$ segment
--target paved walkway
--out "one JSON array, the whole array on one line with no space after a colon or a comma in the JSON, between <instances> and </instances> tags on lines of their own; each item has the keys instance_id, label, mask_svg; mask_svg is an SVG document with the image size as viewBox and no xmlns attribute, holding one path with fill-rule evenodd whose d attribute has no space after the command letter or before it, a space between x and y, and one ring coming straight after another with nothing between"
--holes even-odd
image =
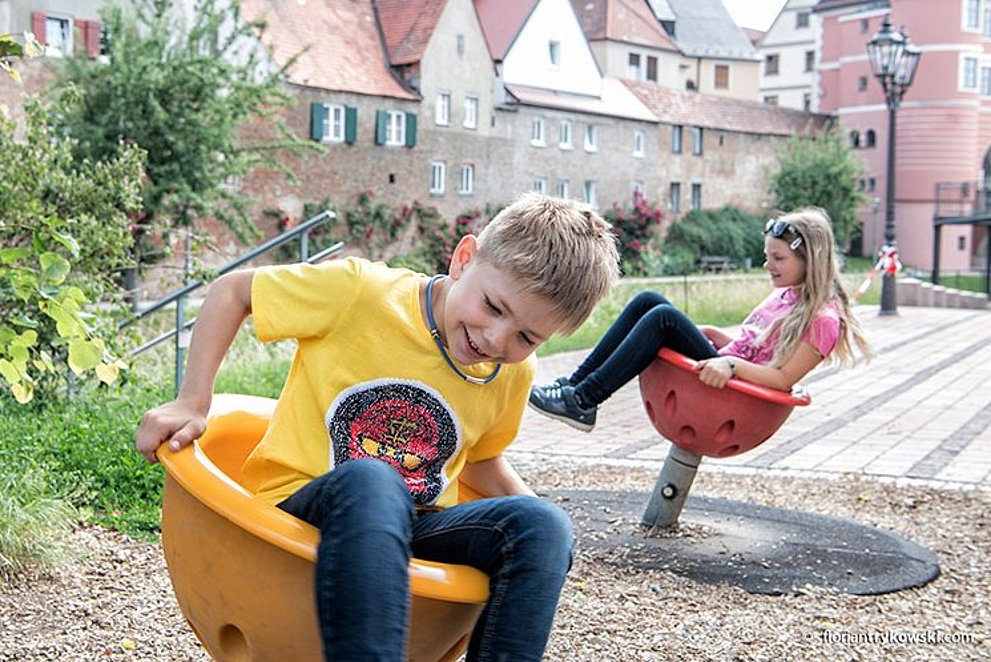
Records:
<instances>
[{"instance_id":1,"label":"paved walkway","mask_svg":"<svg viewBox=\"0 0 991 662\"><path fill-rule=\"evenodd\" d=\"M702 470L772 471L813 475L849 473L921 481L947 487L953 486L991 488L991 311L900 306L898 316L878 316L876 307L861 307L856 310L877 354L871 363L850 368L820 367L802 381L814 399L810 406L797 408L775 436L756 449L733 458L704 460ZM599 408L597 428L588 435L528 410L520 436L510 452L524 457L532 454L597 462L624 463L660 467L670 445L655 431L643 410L636 379ZM548 356L539 361L537 383L544 383L570 371L579 362L584 352Z\"/></svg>"}]
</instances>

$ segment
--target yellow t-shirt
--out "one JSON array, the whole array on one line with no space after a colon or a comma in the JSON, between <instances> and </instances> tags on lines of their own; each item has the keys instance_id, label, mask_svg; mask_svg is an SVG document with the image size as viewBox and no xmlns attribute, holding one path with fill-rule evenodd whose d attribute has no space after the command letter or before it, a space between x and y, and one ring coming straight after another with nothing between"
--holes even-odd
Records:
<instances>
[{"instance_id":1,"label":"yellow t-shirt","mask_svg":"<svg viewBox=\"0 0 991 662\"><path fill-rule=\"evenodd\" d=\"M533 357L523 363L503 366L495 380L482 386L468 383L451 370L437 348L422 317L418 294L423 275L357 258L347 258L316 265L298 264L257 269L252 282L252 313L257 336L263 341L293 338L299 343L267 433L245 463L242 482L247 488L275 505L316 477L351 459L373 456L398 469L417 505L450 506L457 502L456 478L465 464L499 456L517 434L535 369ZM474 376L487 376L495 367L494 363L458 368Z\"/></svg>"}]
</instances>

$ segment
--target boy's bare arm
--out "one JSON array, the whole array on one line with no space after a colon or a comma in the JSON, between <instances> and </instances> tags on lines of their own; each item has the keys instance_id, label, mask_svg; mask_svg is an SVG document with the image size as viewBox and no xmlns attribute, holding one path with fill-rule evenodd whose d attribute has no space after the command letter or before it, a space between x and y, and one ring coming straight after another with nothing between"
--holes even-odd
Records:
<instances>
[{"instance_id":1,"label":"boy's bare arm","mask_svg":"<svg viewBox=\"0 0 991 662\"><path fill-rule=\"evenodd\" d=\"M250 270L229 273L213 283L202 306L193 330L182 387L176 399L146 412L136 433L135 446L149 462L156 462L155 452L159 445L168 442L172 450L177 450L190 443L202 434L206 426L206 416L210 407L215 378L225 355L244 320L251 311L251 284L254 273Z\"/></svg>"},{"instance_id":2,"label":"boy's bare arm","mask_svg":"<svg viewBox=\"0 0 991 662\"><path fill-rule=\"evenodd\" d=\"M501 455L494 458L474 463L466 463L460 478L470 488L484 497L489 497L513 495L521 495L536 496L533 490L527 485L508 461Z\"/></svg>"}]
</instances>

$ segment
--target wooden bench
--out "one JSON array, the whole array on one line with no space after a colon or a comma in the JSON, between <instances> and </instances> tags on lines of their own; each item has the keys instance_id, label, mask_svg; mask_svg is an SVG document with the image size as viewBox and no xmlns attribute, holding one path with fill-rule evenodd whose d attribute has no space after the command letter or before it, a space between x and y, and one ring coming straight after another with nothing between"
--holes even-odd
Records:
<instances>
[{"instance_id":1,"label":"wooden bench","mask_svg":"<svg viewBox=\"0 0 991 662\"><path fill-rule=\"evenodd\" d=\"M697 263L698 267L705 271L716 272L728 271L733 268L733 264L731 258L727 256L705 255L700 257Z\"/></svg>"}]
</instances>

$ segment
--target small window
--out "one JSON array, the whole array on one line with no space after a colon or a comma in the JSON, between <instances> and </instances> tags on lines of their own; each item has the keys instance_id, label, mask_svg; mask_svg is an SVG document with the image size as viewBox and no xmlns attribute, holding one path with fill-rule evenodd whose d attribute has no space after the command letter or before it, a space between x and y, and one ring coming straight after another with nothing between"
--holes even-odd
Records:
<instances>
[{"instance_id":1,"label":"small window","mask_svg":"<svg viewBox=\"0 0 991 662\"><path fill-rule=\"evenodd\" d=\"M658 82L658 58L655 56L647 56L646 61L646 80L652 82Z\"/></svg>"},{"instance_id":2,"label":"small window","mask_svg":"<svg viewBox=\"0 0 991 662\"><path fill-rule=\"evenodd\" d=\"M585 128L584 149L589 152L593 152L597 151L598 141L598 133L597 126L593 124L588 124Z\"/></svg>"},{"instance_id":3,"label":"small window","mask_svg":"<svg viewBox=\"0 0 991 662\"><path fill-rule=\"evenodd\" d=\"M729 65L723 64L716 64L714 67L714 89L729 89L729 76L730 70Z\"/></svg>"},{"instance_id":4,"label":"small window","mask_svg":"<svg viewBox=\"0 0 991 662\"><path fill-rule=\"evenodd\" d=\"M812 100L811 93L805 92L803 95L803 110L807 112L811 111Z\"/></svg>"},{"instance_id":5,"label":"small window","mask_svg":"<svg viewBox=\"0 0 991 662\"><path fill-rule=\"evenodd\" d=\"M583 201L595 208L597 207L597 198L596 185L593 180L585 180L583 186Z\"/></svg>"},{"instance_id":6,"label":"small window","mask_svg":"<svg viewBox=\"0 0 991 662\"><path fill-rule=\"evenodd\" d=\"M966 241L966 237L963 235L959 235L957 238L957 247L959 251L965 251L967 246Z\"/></svg>"},{"instance_id":7,"label":"small window","mask_svg":"<svg viewBox=\"0 0 991 662\"><path fill-rule=\"evenodd\" d=\"M465 38L463 34L458 34L455 36L456 46L456 52L459 58L461 58L464 56L465 48Z\"/></svg>"},{"instance_id":8,"label":"small window","mask_svg":"<svg viewBox=\"0 0 991 662\"><path fill-rule=\"evenodd\" d=\"M980 18L981 0L966 0L965 13L965 29L970 30L976 30L980 29Z\"/></svg>"},{"instance_id":9,"label":"small window","mask_svg":"<svg viewBox=\"0 0 991 662\"><path fill-rule=\"evenodd\" d=\"M570 184L569 180L562 180L557 183L555 193L557 197L562 198L570 198Z\"/></svg>"},{"instance_id":10,"label":"small window","mask_svg":"<svg viewBox=\"0 0 991 662\"><path fill-rule=\"evenodd\" d=\"M870 20L865 18L860 20L860 30L861 34L865 34L869 32L870 28Z\"/></svg>"},{"instance_id":11,"label":"small window","mask_svg":"<svg viewBox=\"0 0 991 662\"><path fill-rule=\"evenodd\" d=\"M473 193L474 189L474 164L461 164L459 193L462 195L469 195Z\"/></svg>"},{"instance_id":12,"label":"small window","mask_svg":"<svg viewBox=\"0 0 991 662\"><path fill-rule=\"evenodd\" d=\"M632 182L631 189L632 197L634 201L644 198L644 185L642 181L636 180Z\"/></svg>"},{"instance_id":13,"label":"small window","mask_svg":"<svg viewBox=\"0 0 991 662\"><path fill-rule=\"evenodd\" d=\"M769 54L765 56L764 63L764 71L765 75L777 75L779 72L779 54Z\"/></svg>"},{"instance_id":14,"label":"small window","mask_svg":"<svg viewBox=\"0 0 991 662\"><path fill-rule=\"evenodd\" d=\"M559 134L559 148L567 150L573 149L573 120L565 119L560 121Z\"/></svg>"},{"instance_id":15,"label":"small window","mask_svg":"<svg viewBox=\"0 0 991 662\"><path fill-rule=\"evenodd\" d=\"M680 125L674 125L672 128L672 153L678 154L682 154L682 141L683 127Z\"/></svg>"},{"instance_id":16,"label":"small window","mask_svg":"<svg viewBox=\"0 0 991 662\"><path fill-rule=\"evenodd\" d=\"M645 133L641 130L635 130L633 136L633 156L638 157L644 157L645 153Z\"/></svg>"},{"instance_id":17,"label":"small window","mask_svg":"<svg viewBox=\"0 0 991 662\"><path fill-rule=\"evenodd\" d=\"M701 210L702 206L702 183L692 183L691 188L691 206L692 210Z\"/></svg>"},{"instance_id":18,"label":"small window","mask_svg":"<svg viewBox=\"0 0 991 662\"><path fill-rule=\"evenodd\" d=\"M532 119L531 130L531 145L541 147L545 146L545 120L541 117L536 117Z\"/></svg>"},{"instance_id":19,"label":"small window","mask_svg":"<svg viewBox=\"0 0 991 662\"><path fill-rule=\"evenodd\" d=\"M73 46L71 24L70 19L47 16L45 19L45 31L44 40L46 47L46 54L51 55L71 55Z\"/></svg>"},{"instance_id":20,"label":"small window","mask_svg":"<svg viewBox=\"0 0 991 662\"><path fill-rule=\"evenodd\" d=\"M849 144L852 149L858 149L861 145L860 132L857 130L852 130L849 135Z\"/></svg>"},{"instance_id":21,"label":"small window","mask_svg":"<svg viewBox=\"0 0 991 662\"><path fill-rule=\"evenodd\" d=\"M692 127L691 131L692 133L692 144L693 146L692 151L693 155L703 155L703 129L700 127Z\"/></svg>"},{"instance_id":22,"label":"small window","mask_svg":"<svg viewBox=\"0 0 991 662\"><path fill-rule=\"evenodd\" d=\"M970 91L976 91L978 87L978 62L977 58L971 57L965 57L963 60L963 72L962 89Z\"/></svg>"},{"instance_id":23,"label":"small window","mask_svg":"<svg viewBox=\"0 0 991 662\"><path fill-rule=\"evenodd\" d=\"M983 17L983 36L991 39L991 6L984 8Z\"/></svg>"},{"instance_id":24,"label":"small window","mask_svg":"<svg viewBox=\"0 0 991 662\"><path fill-rule=\"evenodd\" d=\"M640 80L641 74L640 55L636 53L628 53L628 66L627 77L632 80Z\"/></svg>"},{"instance_id":25,"label":"small window","mask_svg":"<svg viewBox=\"0 0 991 662\"><path fill-rule=\"evenodd\" d=\"M866 190L866 180L862 178L857 180L857 189L860 193Z\"/></svg>"},{"instance_id":26,"label":"small window","mask_svg":"<svg viewBox=\"0 0 991 662\"><path fill-rule=\"evenodd\" d=\"M391 146L404 145L406 141L406 113L399 111L387 111L387 120L386 139L385 144Z\"/></svg>"},{"instance_id":27,"label":"small window","mask_svg":"<svg viewBox=\"0 0 991 662\"><path fill-rule=\"evenodd\" d=\"M796 20L795 27L800 29L809 27L809 22L810 16L809 12L796 12Z\"/></svg>"},{"instance_id":28,"label":"small window","mask_svg":"<svg viewBox=\"0 0 991 662\"><path fill-rule=\"evenodd\" d=\"M868 76L860 76L858 79L858 92L865 92L868 88Z\"/></svg>"},{"instance_id":29,"label":"small window","mask_svg":"<svg viewBox=\"0 0 991 662\"><path fill-rule=\"evenodd\" d=\"M325 104L323 140L326 142L343 142L345 137L345 110L344 106L340 105Z\"/></svg>"},{"instance_id":30,"label":"small window","mask_svg":"<svg viewBox=\"0 0 991 662\"><path fill-rule=\"evenodd\" d=\"M547 190L547 180L544 178L534 178L532 185L532 190L537 193L542 194L546 194Z\"/></svg>"},{"instance_id":31,"label":"small window","mask_svg":"<svg viewBox=\"0 0 991 662\"><path fill-rule=\"evenodd\" d=\"M479 100L477 96L465 96L464 105L464 116L463 127L471 129L476 129L478 126L478 114Z\"/></svg>"},{"instance_id":32,"label":"small window","mask_svg":"<svg viewBox=\"0 0 991 662\"><path fill-rule=\"evenodd\" d=\"M430 194L439 196L444 194L445 190L446 166L445 162L435 161L431 163Z\"/></svg>"},{"instance_id":33,"label":"small window","mask_svg":"<svg viewBox=\"0 0 991 662\"><path fill-rule=\"evenodd\" d=\"M451 94L448 92L439 92L436 98L435 115L435 121L437 125L446 126L450 124Z\"/></svg>"},{"instance_id":34,"label":"small window","mask_svg":"<svg viewBox=\"0 0 991 662\"><path fill-rule=\"evenodd\" d=\"M681 202L681 182L670 182L669 186L668 207L668 211L675 213L680 212Z\"/></svg>"},{"instance_id":35,"label":"small window","mask_svg":"<svg viewBox=\"0 0 991 662\"><path fill-rule=\"evenodd\" d=\"M870 177L867 181L867 192L875 192L876 188L876 178Z\"/></svg>"},{"instance_id":36,"label":"small window","mask_svg":"<svg viewBox=\"0 0 991 662\"><path fill-rule=\"evenodd\" d=\"M559 67L561 60L561 42L554 40L550 40L548 43L548 50L550 63L552 67Z\"/></svg>"},{"instance_id":37,"label":"small window","mask_svg":"<svg viewBox=\"0 0 991 662\"><path fill-rule=\"evenodd\" d=\"M985 96L991 96L991 67L981 67L981 76L980 93Z\"/></svg>"},{"instance_id":38,"label":"small window","mask_svg":"<svg viewBox=\"0 0 991 662\"><path fill-rule=\"evenodd\" d=\"M777 106L779 103L779 95L765 95L763 98L763 103L767 105Z\"/></svg>"},{"instance_id":39,"label":"small window","mask_svg":"<svg viewBox=\"0 0 991 662\"><path fill-rule=\"evenodd\" d=\"M874 148L876 145L876 132L872 129L868 129L864 135L865 143L865 148Z\"/></svg>"},{"instance_id":40,"label":"small window","mask_svg":"<svg viewBox=\"0 0 991 662\"><path fill-rule=\"evenodd\" d=\"M805 72L810 72L814 71L815 65L815 50L810 50L805 52Z\"/></svg>"}]
</instances>

